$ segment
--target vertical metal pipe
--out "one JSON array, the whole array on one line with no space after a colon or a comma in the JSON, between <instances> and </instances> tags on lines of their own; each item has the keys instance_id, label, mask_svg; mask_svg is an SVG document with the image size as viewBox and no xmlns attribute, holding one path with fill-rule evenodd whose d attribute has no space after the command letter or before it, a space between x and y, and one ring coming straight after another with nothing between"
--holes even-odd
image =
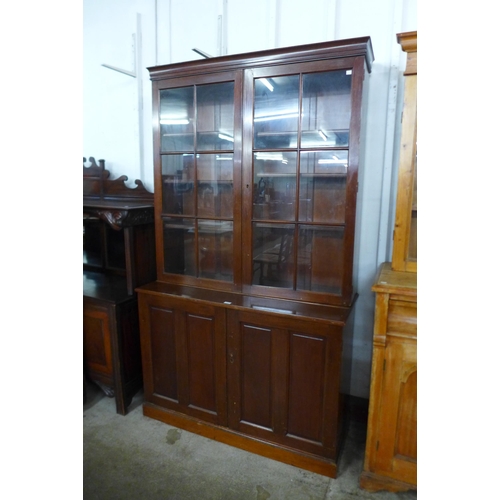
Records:
<instances>
[{"instance_id":1,"label":"vertical metal pipe","mask_svg":"<svg viewBox=\"0 0 500 500\"><path fill-rule=\"evenodd\" d=\"M143 70L142 65L142 37L141 18L141 14L137 12L136 23L136 55L135 53L136 60L135 62L137 86L138 124L139 146L139 156L140 176L141 180L145 180L144 159L144 123L143 100L143 95L142 74Z\"/></svg>"}]
</instances>

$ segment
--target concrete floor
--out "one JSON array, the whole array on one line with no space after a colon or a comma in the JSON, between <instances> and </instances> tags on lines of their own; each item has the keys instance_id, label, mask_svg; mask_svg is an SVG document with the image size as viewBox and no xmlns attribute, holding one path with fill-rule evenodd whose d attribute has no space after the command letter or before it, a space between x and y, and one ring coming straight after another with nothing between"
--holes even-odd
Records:
<instances>
[{"instance_id":1,"label":"concrete floor","mask_svg":"<svg viewBox=\"0 0 500 500\"><path fill-rule=\"evenodd\" d=\"M83 499L88 500L249 500L330 500L335 499L416 500L417 492L392 493L386 492L370 493L360 489L358 483L362 467L366 434L366 423L359 419L351 420L345 446L339 460L339 471L337 479L332 479L225 445L143 416L142 411L142 391L136 395L126 416L116 414L114 399L105 397L95 386L87 384L87 401L84 405L83 418Z\"/></svg>"}]
</instances>

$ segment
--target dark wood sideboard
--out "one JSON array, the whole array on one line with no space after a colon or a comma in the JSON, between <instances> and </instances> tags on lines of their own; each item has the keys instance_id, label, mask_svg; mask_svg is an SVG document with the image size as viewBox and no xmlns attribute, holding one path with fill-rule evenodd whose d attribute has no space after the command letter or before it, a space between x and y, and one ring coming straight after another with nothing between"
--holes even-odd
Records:
<instances>
[{"instance_id":1,"label":"dark wood sideboard","mask_svg":"<svg viewBox=\"0 0 500 500\"><path fill-rule=\"evenodd\" d=\"M116 398L116 411L124 416L133 396L142 386L142 370L140 346L137 297L135 288L155 279L155 251L153 194L147 191L140 180L135 180L137 188L129 188L125 185L126 175L111 181L103 159L97 163L91 156L89 168L83 158L83 343L85 377L97 384L107 396Z\"/></svg>"}]
</instances>

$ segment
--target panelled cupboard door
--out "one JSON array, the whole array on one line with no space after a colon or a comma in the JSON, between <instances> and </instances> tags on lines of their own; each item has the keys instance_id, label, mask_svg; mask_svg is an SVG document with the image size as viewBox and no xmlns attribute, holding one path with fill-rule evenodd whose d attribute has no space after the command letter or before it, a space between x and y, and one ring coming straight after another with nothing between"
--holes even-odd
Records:
<instances>
[{"instance_id":1,"label":"panelled cupboard door","mask_svg":"<svg viewBox=\"0 0 500 500\"><path fill-rule=\"evenodd\" d=\"M84 300L83 315L83 344L84 358L87 369L101 376L104 382L111 386L113 385L113 367L112 356L110 316L108 307L95 304Z\"/></svg>"},{"instance_id":2,"label":"panelled cupboard door","mask_svg":"<svg viewBox=\"0 0 500 500\"><path fill-rule=\"evenodd\" d=\"M176 298L166 299L162 297L139 294L141 313L141 346L143 358L145 400L164 408L180 412L214 424L225 425L227 420L225 357L225 319L224 310L205 304L194 303Z\"/></svg>"},{"instance_id":3,"label":"panelled cupboard door","mask_svg":"<svg viewBox=\"0 0 500 500\"><path fill-rule=\"evenodd\" d=\"M373 472L403 481L410 484L416 484L417 480L417 346L415 341L393 337L389 337L387 342L382 393L379 415L378 445Z\"/></svg>"},{"instance_id":4,"label":"panelled cupboard door","mask_svg":"<svg viewBox=\"0 0 500 500\"><path fill-rule=\"evenodd\" d=\"M228 311L228 379L229 427L248 435L330 458L335 458L337 453L337 431L339 411L339 390L342 337L341 327L302 321L252 312Z\"/></svg>"}]
</instances>

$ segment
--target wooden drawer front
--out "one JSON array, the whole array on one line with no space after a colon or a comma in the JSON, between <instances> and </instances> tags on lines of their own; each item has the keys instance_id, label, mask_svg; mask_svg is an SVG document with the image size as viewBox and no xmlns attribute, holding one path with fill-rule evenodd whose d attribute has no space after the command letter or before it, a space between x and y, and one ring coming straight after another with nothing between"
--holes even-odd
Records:
<instances>
[{"instance_id":1,"label":"wooden drawer front","mask_svg":"<svg viewBox=\"0 0 500 500\"><path fill-rule=\"evenodd\" d=\"M398 300L390 298L389 303L387 331L387 335L395 335L413 338L417 338L417 302Z\"/></svg>"},{"instance_id":2,"label":"wooden drawer front","mask_svg":"<svg viewBox=\"0 0 500 500\"><path fill-rule=\"evenodd\" d=\"M106 381L112 386L113 365L112 358L110 326L110 314L107 308L84 302L83 315L83 342L84 360L86 368L91 372L103 375L110 380Z\"/></svg>"}]
</instances>

